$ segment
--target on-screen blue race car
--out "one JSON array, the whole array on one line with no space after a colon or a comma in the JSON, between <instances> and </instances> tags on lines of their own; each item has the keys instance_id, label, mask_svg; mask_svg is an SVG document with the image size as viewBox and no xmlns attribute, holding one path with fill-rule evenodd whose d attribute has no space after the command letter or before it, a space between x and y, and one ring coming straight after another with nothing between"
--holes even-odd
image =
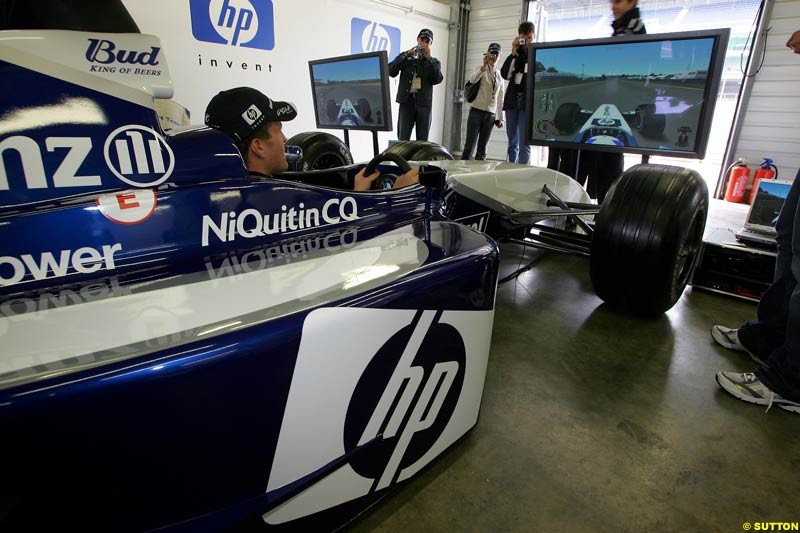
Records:
<instances>
[{"instance_id":1,"label":"on-screen blue race car","mask_svg":"<svg viewBox=\"0 0 800 533\"><path fill-rule=\"evenodd\" d=\"M235 145L225 134L202 126L162 130L152 100L172 96L171 80L159 40L149 35L50 30L0 31L0 418L3 479L0 485L0 530L128 530L213 531L235 529L329 530L341 526L422 469L476 425L488 359L498 275L498 239L591 256L592 278L599 295L610 304L648 314L671 308L683 290L705 220L707 194L697 176L680 168L642 166L623 175L600 209L574 180L555 171L505 163L433 161L420 165L421 186L353 193L353 178L360 169L327 134L309 133L294 137L303 150L302 170L267 179L249 178ZM408 160L436 160L450 155L431 143L399 143L371 161L388 178L409 168ZM577 231L552 221L574 221Z\"/></svg>"},{"instance_id":2,"label":"on-screen blue race car","mask_svg":"<svg viewBox=\"0 0 800 533\"><path fill-rule=\"evenodd\" d=\"M633 111L622 113L614 104L601 104L595 111L581 109L580 105L576 103L566 103L559 106L554 117L554 125L562 133L572 133L579 129L572 141L578 143L608 145L624 147L635 147L639 146L632 132L631 125L638 130L645 136L650 137L661 135L664 130L666 122L665 114L657 113L655 104L641 104Z\"/></svg>"}]
</instances>

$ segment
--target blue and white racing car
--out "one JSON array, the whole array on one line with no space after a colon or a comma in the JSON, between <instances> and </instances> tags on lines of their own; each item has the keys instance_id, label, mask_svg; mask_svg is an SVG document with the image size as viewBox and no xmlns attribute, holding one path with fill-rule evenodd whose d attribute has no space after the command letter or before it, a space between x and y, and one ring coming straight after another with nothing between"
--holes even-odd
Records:
<instances>
[{"instance_id":1,"label":"blue and white racing car","mask_svg":"<svg viewBox=\"0 0 800 533\"><path fill-rule=\"evenodd\" d=\"M606 302L639 312L658 313L670 307L681 294L704 226L707 197L700 178L682 169L643 166L622 176L601 209L591 205L578 183L555 171L501 163L440 161L421 166L421 186L361 193L351 192L353 177L363 164L321 168L335 150L312 150L330 140L313 133L299 136L310 169L268 179L249 178L236 147L225 134L200 126L166 131L160 127L152 99L171 96L170 75L157 38L139 34L30 30L0 32L0 412L1 442L0 530L124 530L333 529L343 524L426 466L477 423L488 359L498 272L497 238L590 255L594 285ZM405 169L408 159L433 159L430 144L400 143L370 163L391 176L387 158ZM547 221L568 219L583 230L569 231Z\"/></svg>"},{"instance_id":2,"label":"blue and white racing car","mask_svg":"<svg viewBox=\"0 0 800 533\"><path fill-rule=\"evenodd\" d=\"M665 114L657 113L655 104L640 104L635 111L622 113L614 104L602 104L595 111L583 110L578 103L566 103L559 106L554 117L554 125L562 133L572 133L579 129L572 142L580 143L617 146L624 147L635 147L639 146L632 132L631 125L646 137L654 137L663 134L666 122Z\"/></svg>"}]
</instances>

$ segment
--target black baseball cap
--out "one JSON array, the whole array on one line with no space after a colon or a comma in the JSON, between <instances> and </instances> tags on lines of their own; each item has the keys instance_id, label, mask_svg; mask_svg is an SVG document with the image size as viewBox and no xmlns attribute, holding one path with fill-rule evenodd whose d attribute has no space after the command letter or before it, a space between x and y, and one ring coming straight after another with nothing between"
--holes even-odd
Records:
<instances>
[{"instance_id":1,"label":"black baseball cap","mask_svg":"<svg viewBox=\"0 0 800 533\"><path fill-rule=\"evenodd\" d=\"M285 121L293 120L297 115L297 109L293 104L286 102L274 101L256 89L248 87L238 87L226 91L222 91L212 98L205 111L205 124L210 127L221 130L229 135L237 142L250 138L260 126L266 122Z\"/></svg>"},{"instance_id":2,"label":"black baseball cap","mask_svg":"<svg viewBox=\"0 0 800 533\"><path fill-rule=\"evenodd\" d=\"M427 37L432 43L433 39L433 32L429 29L423 29L419 32L418 37L418 39L425 37Z\"/></svg>"},{"instance_id":3,"label":"black baseball cap","mask_svg":"<svg viewBox=\"0 0 800 533\"><path fill-rule=\"evenodd\" d=\"M487 52L490 54L500 54L502 50L502 46L498 43L490 43Z\"/></svg>"}]
</instances>

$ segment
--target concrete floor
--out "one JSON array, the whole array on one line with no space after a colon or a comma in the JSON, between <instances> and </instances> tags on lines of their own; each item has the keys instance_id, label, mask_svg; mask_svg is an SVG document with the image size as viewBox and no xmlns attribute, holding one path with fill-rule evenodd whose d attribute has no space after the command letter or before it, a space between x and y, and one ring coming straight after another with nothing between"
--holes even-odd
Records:
<instances>
[{"instance_id":1,"label":"concrete floor","mask_svg":"<svg viewBox=\"0 0 800 533\"><path fill-rule=\"evenodd\" d=\"M738 324L754 316L755 304L688 288L676 306L659 319L639 319L609 310L593 293L586 259L551 253L544 256L536 268L499 287L491 352L481 412L477 426L422 474L401 487L350 527L351 531L590 531L742 531L744 522L767 521L800 522L800 416L775 408L765 413L764 408L739 401L718 388L713 375L720 369L748 371L755 367L748 356L715 346L708 332L714 323ZM517 265L504 248L503 276Z\"/></svg>"}]
</instances>

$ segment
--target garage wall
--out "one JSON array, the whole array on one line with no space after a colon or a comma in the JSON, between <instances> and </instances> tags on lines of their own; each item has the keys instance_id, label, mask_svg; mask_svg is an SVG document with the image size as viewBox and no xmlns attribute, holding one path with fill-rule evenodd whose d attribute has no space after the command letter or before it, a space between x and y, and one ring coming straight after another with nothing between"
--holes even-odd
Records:
<instances>
[{"instance_id":1,"label":"garage wall","mask_svg":"<svg viewBox=\"0 0 800 533\"><path fill-rule=\"evenodd\" d=\"M175 87L174 100L190 110L192 124L202 123L205 108L211 97L221 90L243 85L256 87L275 99L292 101L300 109L299 117L283 126L286 136L316 129L308 65L307 61L387 48L390 62L399 52L414 46L419 29L426 27L434 32L433 55L441 60L446 70L450 11L450 6L431 0L399 0L391 2L394 7L368 0L190 0L164 2L157 0L124 0L125 5L143 33L151 33L160 37ZM234 46L233 30L212 24L200 31L192 25L201 18L216 20L224 8L238 16L252 16L253 21L247 31L238 36ZM355 161L369 160L373 154L371 132L353 131L349 137ZM444 83L435 88L431 140L441 142L444 110ZM394 102L399 77L391 80L394 132L379 132L379 145L381 149L387 146L390 139L396 139L397 106ZM326 130L342 138L342 130ZM246 42L257 43L255 47L240 46Z\"/></svg>"},{"instance_id":2,"label":"garage wall","mask_svg":"<svg viewBox=\"0 0 800 533\"><path fill-rule=\"evenodd\" d=\"M510 51L512 41L517 35L517 29L521 20L523 2L519 0L472 0L469 21L465 73L465 78L469 78L474 68L482 62L484 53L491 42L497 42L501 44L504 52L498 64L500 67ZM507 137L504 129L495 128L493 132L487 147L487 158L505 160L507 151ZM467 117L469 110L469 105L465 101L462 112L462 123L461 146L452 148L460 153L463 146Z\"/></svg>"},{"instance_id":3,"label":"garage wall","mask_svg":"<svg viewBox=\"0 0 800 533\"><path fill-rule=\"evenodd\" d=\"M790 35L800 28L800 0L778 0L773 3L772 10L765 27L771 27L766 39L766 51L762 68L753 78L752 89L741 124L741 130L729 154L729 159L734 160L741 155L751 160L751 166L759 164L764 157L772 158L779 170L779 178L791 180L800 166L800 55L793 54L785 45ZM753 67L753 72L759 63L757 58Z\"/></svg>"}]
</instances>

